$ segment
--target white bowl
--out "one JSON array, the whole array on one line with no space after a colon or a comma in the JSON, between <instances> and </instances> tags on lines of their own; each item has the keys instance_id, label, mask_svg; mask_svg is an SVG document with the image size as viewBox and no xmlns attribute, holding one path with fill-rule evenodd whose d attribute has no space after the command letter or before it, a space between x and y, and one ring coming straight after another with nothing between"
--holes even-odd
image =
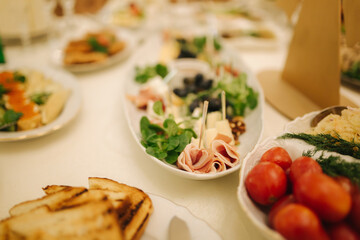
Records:
<instances>
[{"instance_id":1,"label":"white bowl","mask_svg":"<svg viewBox=\"0 0 360 240\"><path fill-rule=\"evenodd\" d=\"M190 179L201 180L215 179L229 174L239 170L241 166L241 163L246 154L251 151L261 138L263 126L263 110L264 98L262 90L255 76L245 67L240 58L235 66L247 74L248 78L247 82L249 86L253 87L255 91L259 93L258 101L258 105L255 109L248 112L244 119L246 124L246 132L239 137L240 143L238 148L241 158L241 162L236 166L223 172L202 174L187 172L178 168L174 165L169 164L163 161L149 155L149 157L154 163L178 176ZM137 109L126 97L127 94L137 94L141 85L138 84L133 80L134 72L131 68L123 87L123 97L124 109L128 122L129 127L140 148L145 152L145 148L140 144L141 138L139 125L141 117L145 115L146 113ZM152 39L139 49L144 55L151 54L154 48L153 46L157 46L156 40ZM191 59L192 60L180 60L180 65L185 66L191 65L195 67L199 67L203 71L203 62ZM152 48L150 52L148 48ZM133 61L137 63L138 61Z\"/></svg>"},{"instance_id":2,"label":"white bowl","mask_svg":"<svg viewBox=\"0 0 360 240\"><path fill-rule=\"evenodd\" d=\"M269 227L267 223L267 214L259 209L249 196L245 187L245 180L247 175L254 166L258 164L262 155L270 148L279 146L284 148L289 154L292 160L302 156L302 153L308 150L313 150L315 147L304 142L304 141L296 139L277 139L277 135L276 137L267 138L261 143L256 145L252 152L249 153L244 160L240 174L240 181L237 192L238 201L242 209L247 216L258 228L267 239L280 240L284 239L279 233ZM279 136L289 132L292 133L298 133L305 132L311 128L310 123L313 117L321 111L315 111L307 114L294 120L286 125L284 133ZM342 159L349 161L356 161L351 157L332 152L318 152L314 155L315 159L323 153L325 157L329 154L334 155L341 156Z\"/></svg>"}]
</instances>

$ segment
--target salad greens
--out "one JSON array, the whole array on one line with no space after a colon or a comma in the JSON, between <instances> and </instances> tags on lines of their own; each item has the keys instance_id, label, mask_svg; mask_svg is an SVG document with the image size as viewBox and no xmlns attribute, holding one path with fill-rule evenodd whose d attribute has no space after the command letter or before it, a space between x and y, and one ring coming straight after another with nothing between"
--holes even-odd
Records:
<instances>
[{"instance_id":1,"label":"salad greens","mask_svg":"<svg viewBox=\"0 0 360 240\"><path fill-rule=\"evenodd\" d=\"M1 130L11 131L15 131L16 124L19 119L23 114L19 112L16 112L12 110L5 110L4 108L0 108L0 126Z\"/></svg>"},{"instance_id":2,"label":"salad greens","mask_svg":"<svg viewBox=\"0 0 360 240\"><path fill-rule=\"evenodd\" d=\"M2 98L2 95L8 92L8 91L1 83L0 86L0 98Z\"/></svg>"},{"instance_id":3,"label":"salad greens","mask_svg":"<svg viewBox=\"0 0 360 240\"><path fill-rule=\"evenodd\" d=\"M22 74L18 72L14 72L14 76L13 76L15 81L17 81L23 83L26 81L26 77Z\"/></svg>"},{"instance_id":4,"label":"salad greens","mask_svg":"<svg viewBox=\"0 0 360 240\"><path fill-rule=\"evenodd\" d=\"M153 66L138 67L138 65L135 69L135 81L141 84L145 83L150 79L158 75L159 76L163 78L169 73L167 66L159 63Z\"/></svg>"},{"instance_id":5,"label":"salad greens","mask_svg":"<svg viewBox=\"0 0 360 240\"><path fill-rule=\"evenodd\" d=\"M140 124L141 138L142 136L141 144L146 148L146 152L150 155L155 157L161 160L164 160L170 164L175 164L179 155L187 145L191 142L192 137L196 138L197 136L195 132L190 128L186 128L184 129L178 126L182 123L177 124L171 116L164 121L162 126L155 124L151 123L149 119L145 115L141 119ZM162 111L162 105L160 101L157 102L160 104L154 104L154 108L160 108Z\"/></svg>"},{"instance_id":6,"label":"salad greens","mask_svg":"<svg viewBox=\"0 0 360 240\"><path fill-rule=\"evenodd\" d=\"M228 103L231 107L233 111L232 115L237 116L244 116L246 108L255 109L258 103L258 93L253 90L252 88L247 85L247 76L244 72L238 76L230 79L225 79L219 82L216 88L225 91L226 95L226 99Z\"/></svg>"},{"instance_id":7,"label":"salad greens","mask_svg":"<svg viewBox=\"0 0 360 240\"><path fill-rule=\"evenodd\" d=\"M153 109L156 114L160 116L163 116L164 114L163 106L161 101L156 101L153 106Z\"/></svg>"},{"instance_id":8,"label":"salad greens","mask_svg":"<svg viewBox=\"0 0 360 240\"><path fill-rule=\"evenodd\" d=\"M104 46L99 43L95 37L89 37L87 40L88 43L94 51L99 52L106 53L106 54L108 53L108 49Z\"/></svg>"},{"instance_id":9,"label":"salad greens","mask_svg":"<svg viewBox=\"0 0 360 240\"><path fill-rule=\"evenodd\" d=\"M41 92L43 93L38 93L34 94L30 97L31 101L32 101L38 105L42 105L45 104L49 97L50 97L51 93Z\"/></svg>"},{"instance_id":10,"label":"salad greens","mask_svg":"<svg viewBox=\"0 0 360 240\"><path fill-rule=\"evenodd\" d=\"M196 58L198 54L203 53L205 49L207 40L207 36L199 36L201 37L196 37L191 40L193 41L191 41L184 39L177 39L177 41L180 45L180 54L177 58L185 58L189 57ZM222 48L222 46L217 38L213 38L213 43L214 49L219 52Z\"/></svg>"}]
</instances>

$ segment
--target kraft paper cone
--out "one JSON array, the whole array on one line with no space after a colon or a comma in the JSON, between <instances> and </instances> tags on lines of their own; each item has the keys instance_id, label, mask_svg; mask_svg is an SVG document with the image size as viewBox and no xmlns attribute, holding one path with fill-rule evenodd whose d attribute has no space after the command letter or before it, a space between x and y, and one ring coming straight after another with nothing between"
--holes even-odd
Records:
<instances>
[{"instance_id":1,"label":"kraft paper cone","mask_svg":"<svg viewBox=\"0 0 360 240\"><path fill-rule=\"evenodd\" d=\"M340 58L339 54L340 42L340 1L316 0L304 0L297 24L294 30L293 38L290 44L287 59L283 71L264 71L258 75L259 80L264 90L265 96L268 102L286 116L291 119L301 116L309 112L319 110L330 106L342 104L356 107L356 105L346 98L340 96Z\"/></svg>"},{"instance_id":2,"label":"kraft paper cone","mask_svg":"<svg viewBox=\"0 0 360 240\"><path fill-rule=\"evenodd\" d=\"M276 3L277 6L284 11L289 21L290 21L293 14L296 9L301 1L302 0L277 0Z\"/></svg>"},{"instance_id":3,"label":"kraft paper cone","mask_svg":"<svg viewBox=\"0 0 360 240\"><path fill-rule=\"evenodd\" d=\"M360 19L360 1L358 0L343 0L343 12L344 16L345 34L347 45L347 46L352 47L358 42L360 42L360 33L359 29Z\"/></svg>"}]
</instances>

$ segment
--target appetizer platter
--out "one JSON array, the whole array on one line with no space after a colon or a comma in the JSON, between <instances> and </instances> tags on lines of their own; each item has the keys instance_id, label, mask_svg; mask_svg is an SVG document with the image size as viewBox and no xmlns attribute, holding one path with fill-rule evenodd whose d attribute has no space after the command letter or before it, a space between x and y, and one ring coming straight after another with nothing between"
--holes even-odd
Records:
<instances>
[{"instance_id":1,"label":"appetizer platter","mask_svg":"<svg viewBox=\"0 0 360 240\"><path fill-rule=\"evenodd\" d=\"M217 72L223 72L223 79L210 69L209 63L194 59L182 59L173 61L166 64L142 59L143 63L136 61L139 65L133 66L124 85L123 99L125 112L129 126L137 142L155 163L177 175L187 178L202 180L221 177L238 170L244 157L257 144L262 132L262 112L263 96L260 88L255 78L242 64L240 60L236 61L233 68L228 65L221 65ZM161 49L161 37L156 37L147 42L141 50L142 55L154 57L154 50ZM208 101L209 114L203 114L203 100ZM198 162L193 158L196 151L203 157ZM226 92L227 100L220 100L221 91ZM227 107L223 105L220 101L227 102ZM227 119L223 116L228 116L231 120ZM201 125L204 129L201 133ZM194 90L189 92L190 87ZM150 50L148 54L144 53Z\"/></svg>"},{"instance_id":2,"label":"appetizer platter","mask_svg":"<svg viewBox=\"0 0 360 240\"><path fill-rule=\"evenodd\" d=\"M50 133L63 127L73 119L80 109L81 101L80 89L78 84L74 77L62 71L56 71L35 66L8 66L0 68L0 89L1 94L0 121L0 141L14 141L38 137Z\"/></svg>"},{"instance_id":3,"label":"appetizer platter","mask_svg":"<svg viewBox=\"0 0 360 240\"><path fill-rule=\"evenodd\" d=\"M80 31L78 32L82 32L74 36L68 37L60 42L57 48L53 53L51 57L54 64L67 70L73 72L83 72L99 70L117 63L126 59L130 54L134 46L134 42L130 36L124 32L117 32L113 30L101 28L94 28Z\"/></svg>"},{"instance_id":4,"label":"appetizer platter","mask_svg":"<svg viewBox=\"0 0 360 240\"><path fill-rule=\"evenodd\" d=\"M331 114L320 120L315 126L311 128L311 123L315 117L320 116L321 111L310 113L296 119L287 125L284 133L277 137L269 138L256 146L252 152L248 154L244 161L240 176L240 183L238 187L238 199L241 207L248 217L261 231L269 239L300 239L328 239L332 239L340 231L344 231L350 236L358 238L360 229L359 223L360 201L360 158L359 151L360 109L346 108L339 114ZM296 218L307 219L303 221L291 220ZM290 213L294 218L287 218ZM259 184L263 187L256 189ZM268 192L265 188L272 189Z\"/></svg>"},{"instance_id":5,"label":"appetizer platter","mask_svg":"<svg viewBox=\"0 0 360 240\"><path fill-rule=\"evenodd\" d=\"M146 18L145 7L140 4L136 1L132 1L118 2L113 1L108 3L99 15L103 22L119 27L134 29L141 27L143 25Z\"/></svg>"}]
</instances>

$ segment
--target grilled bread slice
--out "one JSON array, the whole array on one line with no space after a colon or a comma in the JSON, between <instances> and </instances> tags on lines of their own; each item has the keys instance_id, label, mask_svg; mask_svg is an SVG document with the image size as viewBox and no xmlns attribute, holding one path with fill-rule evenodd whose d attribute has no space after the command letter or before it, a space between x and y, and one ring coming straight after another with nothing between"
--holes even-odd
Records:
<instances>
[{"instance_id":1,"label":"grilled bread slice","mask_svg":"<svg viewBox=\"0 0 360 240\"><path fill-rule=\"evenodd\" d=\"M108 190L116 192L122 192L127 193L130 197L130 205L119 219L120 223L122 229L126 240L135 240L140 239L148 223L149 218L153 211L153 206L151 200L148 195L141 190L109 179L103 178L89 177L89 190L97 189Z\"/></svg>"},{"instance_id":2,"label":"grilled bread slice","mask_svg":"<svg viewBox=\"0 0 360 240\"><path fill-rule=\"evenodd\" d=\"M7 239L91 239L105 239L103 240L110 239L119 240L123 239L122 232L118 223L117 216L110 201L106 200L87 202L79 206L61 209L62 210L52 211L46 206L41 207L20 215L8 219L0 223L7 232L5 233L0 233L0 235L6 235Z\"/></svg>"},{"instance_id":3,"label":"grilled bread slice","mask_svg":"<svg viewBox=\"0 0 360 240\"><path fill-rule=\"evenodd\" d=\"M67 187L62 190L52 194L47 195L42 198L34 200L26 201L16 205L9 210L11 216L16 216L27 212L31 210L45 205L49 207L50 209L55 210L58 208L60 208L63 202L79 195L87 191L87 189L82 187Z\"/></svg>"},{"instance_id":4,"label":"grilled bread slice","mask_svg":"<svg viewBox=\"0 0 360 240\"><path fill-rule=\"evenodd\" d=\"M44 197L15 205L10 211L11 217L0 222L0 240L58 240L63 239L90 240L94 239L135 240L141 238L153 209L152 202L147 194L140 190L105 178L89 178L89 189L81 187L75 187L60 185L52 185L42 188L46 194Z\"/></svg>"},{"instance_id":5,"label":"grilled bread slice","mask_svg":"<svg viewBox=\"0 0 360 240\"><path fill-rule=\"evenodd\" d=\"M127 192L121 192L102 189L90 189L74 198L69 199L64 202L60 207L66 207L78 205L87 202L95 200L100 200L106 198L111 201L119 216L123 215L123 214L130 205L130 198ZM43 188L44 192L49 195L71 188L70 186L60 185L48 185L47 187Z\"/></svg>"}]
</instances>

